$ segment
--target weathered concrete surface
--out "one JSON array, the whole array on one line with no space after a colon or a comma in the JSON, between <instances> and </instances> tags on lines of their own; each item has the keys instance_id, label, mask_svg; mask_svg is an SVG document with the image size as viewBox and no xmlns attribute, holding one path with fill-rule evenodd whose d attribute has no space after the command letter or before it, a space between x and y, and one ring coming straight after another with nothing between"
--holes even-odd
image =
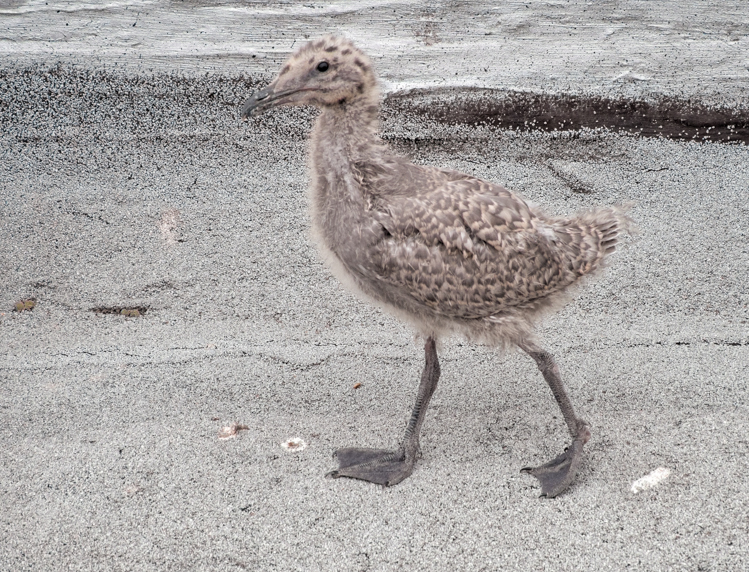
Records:
<instances>
[{"instance_id":1,"label":"weathered concrete surface","mask_svg":"<svg viewBox=\"0 0 749 572\"><path fill-rule=\"evenodd\" d=\"M572 491L553 501L539 500L536 481L519 473L520 467L548 459L565 444L563 423L537 369L521 354L502 356L459 340L446 340L441 351L443 375L424 428L423 457L412 478L391 490L321 476L336 465L330 455L337 445L395 445L410 410L421 366L422 349L399 322L349 296L320 264L306 234L304 149L312 112L281 110L241 124L237 106L265 75L195 77L206 61L166 57L154 75L91 71L110 61L105 49L70 54L76 66L29 67L20 60L37 58L32 44L14 51L15 64L0 69L0 530L0 570L743 570L749 565L747 505L749 458L749 342L748 151L746 146L633 138L600 131L569 133L518 132L428 121L422 114L389 113L383 126L385 138L417 161L460 169L504 184L554 212L567 213L592 205L631 201L640 232L623 245L607 272L540 328L544 344L557 355L573 401L594 427L587 462ZM660 466L673 473L657 487L634 495L630 484ZM219 429L234 422L247 426L234 440L218 440ZM90 310L147 307L137 319ZM294 436L306 440L308 448L290 454L279 445ZM25 16L29 30L57 12L36 11ZM12 312L15 301L36 297L34 311ZM387 43L369 30L360 43ZM389 73L400 68L381 56L377 63ZM696 87L674 66L686 93ZM724 91L739 99L743 86L730 84ZM355 29L364 8L346 14Z\"/></svg>"},{"instance_id":2,"label":"weathered concrete surface","mask_svg":"<svg viewBox=\"0 0 749 572\"><path fill-rule=\"evenodd\" d=\"M638 95L656 94L731 102L746 98L749 81L749 10L744 0L700 1L603 0L594 2L534 0L493 3L480 0L423 2L346 0L337 2L178 2L125 0L116 2L6 1L0 9L0 53L5 61L71 61L88 65L117 65L135 69L185 72L274 73L283 59L305 39L327 33L344 33L368 48L389 91L417 87L472 86L552 92Z\"/></svg>"}]
</instances>

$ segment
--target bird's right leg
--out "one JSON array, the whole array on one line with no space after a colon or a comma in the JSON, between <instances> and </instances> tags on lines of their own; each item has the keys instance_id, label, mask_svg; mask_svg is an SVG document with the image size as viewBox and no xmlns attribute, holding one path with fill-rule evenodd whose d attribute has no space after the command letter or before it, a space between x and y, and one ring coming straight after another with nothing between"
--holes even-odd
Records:
<instances>
[{"instance_id":1,"label":"bird's right leg","mask_svg":"<svg viewBox=\"0 0 749 572\"><path fill-rule=\"evenodd\" d=\"M436 388L440 373L440 368L436 351L435 338L429 337L425 345L425 365L418 391L417 398L402 444L396 451L366 448L339 448L335 453L339 463L339 468L325 475L332 478L347 477L368 481L385 486L391 486L399 483L411 475L419 452L419 436L429 402Z\"/></svg>"},{"instance_id":2,"label":"bird's right leg","mask_svg":"<svg viewBox=\"0 0 749 572\"><path fill-rule=\"evenodd\" d=\"M534 359L548 384L560 408L573 440L572 444L561 454L550 461L537 467L522 468L522 472L530 474L537 478L540 482L542 487L542 496L554 497L566 490L575 478L583 457L583 445L590 439L591 435L588 424L577 416L567 395L562 382L558 366L550 353L529 342L525 342L519 346Z\"/></svg>"}]
</instances>

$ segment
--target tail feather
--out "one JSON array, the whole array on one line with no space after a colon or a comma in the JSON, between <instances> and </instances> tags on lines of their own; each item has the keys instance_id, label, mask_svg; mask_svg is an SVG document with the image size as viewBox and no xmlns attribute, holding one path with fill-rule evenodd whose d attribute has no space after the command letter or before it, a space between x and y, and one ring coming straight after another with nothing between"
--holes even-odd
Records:
<instances>
[{"instance_id":1,"label":"tail feather","mask_svg":"<svg viewBox=\"0 0 749 572\"><path fill-rule=\"evenodd\" d=\"M579 227L583 235L588 235L589 239L588 245L592 247L586 251L577 253L587 259L587 263L580 269L584 269L582 274L588 274L602 266L604 258L615 251L622 232L631 232L632 220L627 213L631 207L630 205L590 209L569 222Z\"/></svg>"},{"instance_id":2,"label":"tail feather","mask_svg":"<svg viewBox=\"0 0 749 572\"><path fill-rule=\"evenodd\" d=\"M596 208L583 213L579 217L580 221L599 231L602 235L602 240L607 240L618 235L623 231L628 232L632 224L632 218L627 214L632 205L619 206Z\"/></svg>"}]
</instances>

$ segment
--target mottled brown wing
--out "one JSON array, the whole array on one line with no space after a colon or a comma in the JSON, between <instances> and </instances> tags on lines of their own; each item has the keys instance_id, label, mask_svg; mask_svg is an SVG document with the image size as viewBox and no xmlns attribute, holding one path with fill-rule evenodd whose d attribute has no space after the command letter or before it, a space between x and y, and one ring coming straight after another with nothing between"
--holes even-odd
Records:
<instances>
[{"instance_id":1,"label":"mottled brown wing","mask_svg":"<svg viewBox=\"0 0 749 572\"><path fill-rule=\"evenodd\" d=\"M507 309L548 295L568 285L580 275L566 259L564 249L557 246L558 239L552 227L534 215L526 203L502 187L458 173L420 167L424 172L406 175L413 179L422 178L418 190L409 196L386 192L378 180L379 195L373 199L372 214L385 230L385 236L378 247L379 265L376 271L379 278L443 315L462 318L478 318L496 315Z\"/></svg>"}]
</instances>

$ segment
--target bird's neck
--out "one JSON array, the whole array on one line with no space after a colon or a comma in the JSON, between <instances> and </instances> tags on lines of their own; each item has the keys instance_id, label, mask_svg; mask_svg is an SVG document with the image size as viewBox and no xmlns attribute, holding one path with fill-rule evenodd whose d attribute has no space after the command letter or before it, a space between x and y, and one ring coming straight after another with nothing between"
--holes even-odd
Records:
<instances>
[{"instance_id":1,"label":"bird's neck","mask_svg":"<svg viewBox=\"0 0 749 572\"><path fill-rule=\"evenodd\" d=\"M351 101L325 107L318 118L313 134L313 146L322 145L336 152L343 152L350 155L368 144L378 144L380 140L377 134L379 123L378 119L380 106L378 100L372 97L362 97Z\"/></svg>"},{"instance_id":2,"label":"bird's neck","mask_svg":"<svg viewBox=\"0 0 749 572\"><path fill-rule=\"evenodd\" d=\"M371 98L363 98L333 106L325 107L318 118L312 134L311 147L311 155L314 181L313 186L322 197L337 201L357 201L359 190L352 178L352 166L358 161L364 160L383 148L382 143L377 133L379 108L378 100Z\"/></svg>"},{"instance_id":3,"label":"bird's neck","mask_svg":"<svg viewBox=\"0 0 749 572\"><path fill-rule=\"evenodd\" d=\"M374 157L383 146L377 134L379 105L375 102L364 100L324 108L317 120L311 139L311 202L314 231L328 248L337 254L340 246L350 239L352 232L361 232L362 228L367 226L367 200L353 171L355 163Z\"/></svg>"}]
</instances>

